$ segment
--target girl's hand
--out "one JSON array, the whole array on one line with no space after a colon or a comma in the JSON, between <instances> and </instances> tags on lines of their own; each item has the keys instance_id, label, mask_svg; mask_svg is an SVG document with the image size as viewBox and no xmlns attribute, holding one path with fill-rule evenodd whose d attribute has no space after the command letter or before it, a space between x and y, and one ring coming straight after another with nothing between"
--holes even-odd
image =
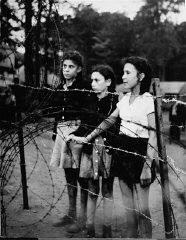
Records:
<instances>
[{"instance_id":1,"label":"girl's hand","mask_svg":"<svg viewBox=\"0 0 186 240\"><path fill-rule=\"evenodd\" d=\"M141 187L146 188L144 187L148 187L151 183L151 176L152 178L151 174L151 170L150 166L148 166L145 162L144 164L140 178L140 183Z\"/></svg>"},{"instance_id":2,"label":"girl's hand","mask_svg":"<svg viewBox=\"0 0 186 240\"><path fill-rule=\"evenodd\" d=\"M79 143L87 143L88 141L86 137L81 137L75 136L74 135L73 140Z\"/></svg>"},{"instance_id":3,"label":"girl's hand","mask_svg":"<svg viewBox=\"0 0 186 240\"><path fill-rule=\"evenodd\" d=\"M66 138L66 142L68 142L74 139L75 135L71 134L67 136L69 137Z\"/></svg>"}]
</instances>

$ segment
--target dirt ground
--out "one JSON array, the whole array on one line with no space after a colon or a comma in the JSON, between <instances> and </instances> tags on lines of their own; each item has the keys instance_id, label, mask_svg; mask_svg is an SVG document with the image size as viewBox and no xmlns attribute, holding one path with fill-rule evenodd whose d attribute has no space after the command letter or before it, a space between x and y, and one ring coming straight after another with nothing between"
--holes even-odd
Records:
<instances>
[{"instance_id":1,"label":"dirt ground","mask_svg":"<svg viewBox=\"0 0 186 240\"><path fill-rule=\"evenodd\" d=\"M53 223L62 216L67 213L68 203L66 184L63 169L50 168L49 164L53 146L52 135L50 130L44 131L38 136L33 138L34 132L31 125L27 129L29 133L25 139L27 143L25 147L26 168L28 191L28 198L29 210L23 209L23 195L21 185L21 175L18 155L15 154L12 158L12 161L8 168L7 175L7 183L3 192L3 201L6 213L6 227L7 237L25 237L54 238L80 238L85 237L85 233L81 232L73 235L66 232L64 227L53 227ZM165 138L168 161L175 165L173 170L176 170L177 175L169 167L170 189L171 202L174 214L176 226L176 238L186 238L186 178L186 149L175 143L171 143ZM157 174L157 178L151 186L150 195L150 205L153 228L153 238L165 238L164 222L163 218L162 199L162 191L158 179L161 179ZM122 204L120 191L117 178L115 179L114 186L113 238L125 237L125 231L127 227L125 223L125 210ZM98 202L98 206L96 216L96 237L101 237L103 217L102 211L102 200L100 196ZM169 122L165 113L164 120L165 133L168 133ZM181 133L181 139L186 145L186 131ZM78 212L79 210L79 193L78 195ZM16 152L16 148L13 150Z\"/></svg>"}]
</instances>

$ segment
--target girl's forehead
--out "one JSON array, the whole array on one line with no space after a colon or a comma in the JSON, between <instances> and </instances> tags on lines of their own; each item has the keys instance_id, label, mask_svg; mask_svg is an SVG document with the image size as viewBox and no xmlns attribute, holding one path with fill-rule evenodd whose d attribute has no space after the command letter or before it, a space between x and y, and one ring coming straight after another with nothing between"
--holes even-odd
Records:
<instances>
[{"instance_id":1,"label":"girl's forehead","mask_svg":"<svg viewBox=\"0 0 186 240\"><path fill-rule=\"evenodd\" d=\"M132 64L130 63L126 63L124 66L124 70L137 71L136 67Z\"/></svg>"},{"instance_id":2,"label":"girl's forehead","mask_svg":"<svg viewBox=\"0 0 186 240\"><path fill-rule=\"evenodd\" d=\"M63 64L73 65L77 65L73 60L69 59L65 59L63 62Z\"/></svg>"},{"instance_id":3,"label":"girl's forehead","mask_svg":"<svg viewBox=\"0 0 186 240\"><path fill-rule=\"evenodd\" d=\"M100 72L96 71L91 73L91 78L104 78L104 77Z\"/></svg>"}]
</instances>

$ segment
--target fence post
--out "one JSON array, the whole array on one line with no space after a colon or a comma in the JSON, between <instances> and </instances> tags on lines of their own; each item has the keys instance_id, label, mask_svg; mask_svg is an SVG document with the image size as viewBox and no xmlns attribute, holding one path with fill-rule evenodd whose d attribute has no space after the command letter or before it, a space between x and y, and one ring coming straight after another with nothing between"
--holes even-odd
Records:
<instances>
[{"instance_id":1,"label":"fence post","mask_svg":"<svg viewBox=\"0 0 186 240\"><path fill-rule=\"evenodd\" d=\"M6 215L5 208L3 202L3 189L1 189L1 194L0 209L0 237L5 237L7 236L6 225Z\"/></svg>"},{"instance_id":2,"label":"fence post","mask_svg":"<svg viewBox=\"0 0 186 240\"><path fill-rule=\"evenodd\" d=\"M17 91L17 89L15 89L16 105L16 112L17 116L16 119L18 126L18 140L19 146L20 160L21 178L23 193L23 208L25 209L29 209L28 201L27 186L26 168L25 167L25 159L24 146L23 129L21 123L22 118L21 113L19 109L19 106L17 106L17 94L20 94ZM16 83L15 86L16 88Z\"/></svg>"},{"instance_id":3,"label":"fence post","mask_svg":"<svg viewBox=\"0 0 186 240\"><path fill-rule=\"evenodd\" d=\"M154 78L152 84L152 85L155 98L154 104L155 102L155 107L156 127L157 139L158 151L159 157L164 161L159 161L160 172L161 182L162 193L163 211L164 218L165 232L165 237L168 238L174 238L175 233L174 232L173 225L173 221L171 211L170 191L169 188L169 178L168 173L167 158L165 145L163 139L162 133L164 132L162 114L162 99L160 89L160 82L158 78Z\"/></svg>"}]
</instances>

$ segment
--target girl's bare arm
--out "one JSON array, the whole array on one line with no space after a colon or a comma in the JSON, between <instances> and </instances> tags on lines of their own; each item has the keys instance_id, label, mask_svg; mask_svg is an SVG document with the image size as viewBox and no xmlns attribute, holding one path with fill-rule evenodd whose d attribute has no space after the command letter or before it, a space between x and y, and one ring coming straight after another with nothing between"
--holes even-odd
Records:
<instances>
[{"instance_id":1,"label":"girl's bare arm","mask_svg":"<svg viewBox=\"0 0 186 240\"><path fill-rule=\"evenodd\" d=\"M149 133L149 138L148 142L147 151L146 157L142 172L140 177L141 185L141 186L145 187L150 185L152 176L151 175L151 168L152 162L155 156L155 154L157 147L156 131L155 124L155 115L156 114L152 113L148 115L148 119Z\"/></svg>"},{"instance_id":2,"label":"girl's bare arm","mask_svg":"<svg viewBox=\"0 0 186 240\"><path fill-rule=\"evenodd\" d=\"M69 140L74 140L78 142L83 142L81 143L89 142L97 136L108 129L113 125L115 124L119 115L119 110L116 108L112 114L107 118L94 130L88 135L86 136L88 137L79 137L72 135L74 136L69 137L68 141Z\"/></svg>"},{"instance_id":3,"label":"girl's bare arm","mask_svg":"<svg viewBox=\"0 0 186 240\"><path fill-rule=\"evenodd\" d=\"M95 138L95 137L99 135L103 132L110 128L111 126L115 124L119 115L119 111L117 107L112 114L107 118L93 131L88 135L87 136L86 138L88 142Z\"/></svg>"}]
</instances>

